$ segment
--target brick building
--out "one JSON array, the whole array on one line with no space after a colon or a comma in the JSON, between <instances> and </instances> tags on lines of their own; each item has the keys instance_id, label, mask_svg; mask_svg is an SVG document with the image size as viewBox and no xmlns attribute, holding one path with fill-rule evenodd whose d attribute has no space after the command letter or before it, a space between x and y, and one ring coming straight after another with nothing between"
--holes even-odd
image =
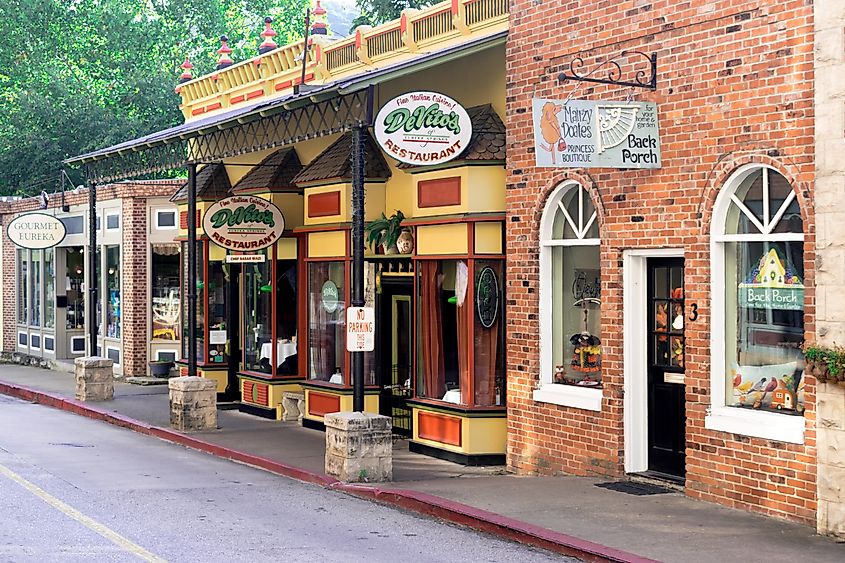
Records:
<instances>
[{"instance_id":1,"label":"brick building","mask_svg":"<svg viewBox=\"0 0 845 563\"><path fill-rule=\"evenodd\" d=\"M521 474L648 475L681 481L688 496L794 520L813 521L816 516L816 382L804 374L800 343L814 338L816 329L814 183L813 5L805 2L558 2L538 3L518 0L512 4L507 57L508 196L508 466ZM656 168L537 166L540 151L550 151L563 164L574 149L559 142L560 130L543 130L542 109L532 110L532 99L558 106L558 126L567 126L564 108L581 99L601 103L653 102L657 105L661 164ZM636 81L636 71L649 72L648 60L632 53L656 54L656 90L559 80L561 74L602 68L591 77L606 78L612 58L620 63L621 80Z\"/></svg>"},{"instance_id":2,"label":"brick building","mask_svg":"<svg viewBox=\"0 0 845 563\"><path fill-rule=\"evenodd\" d=\"M98 315L100 330L97 346L99 353L115 360L115 374L126 376L147 375L149 359L179 359L178 311L179 247L174 243L177 209L168 199L182 183L175 181L145 181L110 184L97 187L98 213ZM88 263L88 191L84 189L50 195L46 209L40 209L41 198L35 197L0 203L3 232L0 244L3 265L2 294L2 351L54 365L72 365L73 359L85 355L87 346L86 315L89 297L85 289L91 278ZM12 220L24 214L38 211L54 216L63 223L67 234L56 247L40 250L19 249L9 239L7 227ZM172 310L175 316L166 314L165 309Z\"/></svg>"}]
</instances>

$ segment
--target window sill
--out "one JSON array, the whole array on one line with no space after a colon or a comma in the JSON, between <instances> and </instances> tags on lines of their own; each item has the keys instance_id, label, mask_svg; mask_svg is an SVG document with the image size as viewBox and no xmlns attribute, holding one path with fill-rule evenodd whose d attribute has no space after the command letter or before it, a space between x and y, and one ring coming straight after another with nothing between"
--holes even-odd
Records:
<instances>
[{"instance_id":1,"label":"window sill","mask_svg":"<svg viewBox=\"0 0 845 563\"><path fill-rule=\"evenodd\" d=\"M726 407L713 407L710 412L705 418L705 428L707 429L782 442L798 444L804 444L805 417L783 415L775 413L743 410Z\"/></svg>"},{"instance_id":2,"label":"window sill","mask_svg":"<svg viewBox=\"0 0 845 563\"><path fill-rule=\"evenodd\" d=\"M558 405L600 412L603 394L602 388L590 388L558 384L544 383L541 388L534 391L533 396L534 401L556 404Z\"/></svg>"}]
</instances>

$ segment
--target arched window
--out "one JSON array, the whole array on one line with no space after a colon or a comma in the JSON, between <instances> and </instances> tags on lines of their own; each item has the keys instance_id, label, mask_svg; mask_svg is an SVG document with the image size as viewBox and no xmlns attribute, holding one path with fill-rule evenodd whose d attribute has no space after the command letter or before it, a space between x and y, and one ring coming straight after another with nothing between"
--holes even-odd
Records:
<instances>
[{"instance_id":1,"label":"arched window","mask_svg":"<svg viewBox=\"0 0 845 563\"><path fill-rule=\"evenodd\" d=\"M788 180L772 168L759 165L749 165L739 169L726 183L715 204L711 239L712 265L712 380L713 411L710 418L718 426L719 419L741 421L739 427L715 428L786 441L803 442L803 421L800 416L784 417L778 414L800 415L804 409L803 358L800 347L804 337L804 246L803 221L796 196ZM783 422L790 417L797 422Z\"/></svg>"},{"instance_id":2,"label":"arched window","mask_svg":"<svg viewBox=\"0 0 845 563\"><path fill-rule=\"evenodd\" d=\"M537 400L600 411L601 397L601 375L600 308L601 291L599 223L596 210L586 188L574 182L566 182L557 188L548 198L540 224L540 318L541 385L533 397Z\"/></svg>"}]
</instances>

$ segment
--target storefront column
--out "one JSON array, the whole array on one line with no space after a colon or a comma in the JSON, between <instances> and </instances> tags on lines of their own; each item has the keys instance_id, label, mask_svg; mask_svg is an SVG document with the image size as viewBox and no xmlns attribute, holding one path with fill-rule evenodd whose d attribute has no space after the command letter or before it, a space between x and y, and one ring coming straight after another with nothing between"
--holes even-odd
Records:
<instances>
[{"instance_id":1,"label":"storefront column","mask_svg":"<svg viewBox=\"0 0 845 563\"><path fill-rule=\"evenodd\" d=\"M87 320L89 351L88 356L97 356L97 338L99 322L97 315L97 283L96 279L97 253L97 234L96 219L97 213L96 186L96 182L89 182L89 232L88 265L89 272L88 279L88 289L89 301L86 309L87 313Z\"/></svg>"},{"instance_id":2,"label":"storefront column","mask_svg":"<svg viewBox=\"0 0 845 563\"><path fill-rule=\"evenodd\" d=\"M188 216L187 220L188 242L188 277L187 281L188 319L188 376L197 376L197 350L196 317L197 295L196 227L197 209L196 204L197 168L196 164L190 164L188 168L189 173L188 188Z\"/></svg>"},{"instance_id":3,"label":"storefront column","mask_svg":"<svg viewBox=\"0 0 845 563\"><path fill-rule=\"evenodd\" d=\"M150 334L148 330L148 316L151 306L147 298L150 283L148 275L147 212L146 199L130 197L122 201L122 271L121 278L123 282L121 290L122 329L123 333L122 346L123 350L122 355L123 373L125 377L145 376L147 372L147 353Z\"/></svg>"},{"instance_id":4,"label":"storefront column","mask_svg":"<svg viewBox=\"0 0 845 563\"><path fill-rule=\"evenodd\" d=\"M352 162L352 240L353 273L351 303L353 307L364 307L364 210L365 142L366 126L360 125L355 128L353 133ZM352 352L353 400L353 411L358 412L364 412L364 352Z\"/></svg>"}]
</instances>

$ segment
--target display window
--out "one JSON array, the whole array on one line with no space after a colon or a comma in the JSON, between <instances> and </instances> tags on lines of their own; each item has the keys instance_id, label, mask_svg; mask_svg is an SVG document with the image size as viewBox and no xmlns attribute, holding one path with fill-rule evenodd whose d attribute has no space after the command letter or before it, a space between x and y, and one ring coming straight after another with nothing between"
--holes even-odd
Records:
<instances>
[{"instance_id":1,"label":"display window","mask_svg":"<svg viewBox=\"0 0 845 563\"><path fill-rule=\"evenodd\" d=\"M120 251L120 246L105 246L106 268L105 290L103 295L105 303L106 315L106 337L117 339L121 338L122 333L121 329L122 325L121 274Z\"/></svg>"},{"instance_id":2,"label":"display window","mask_svg":"<svg viewBox=\"0 0 845 563\"><path fill-rule=\"evenodd\" d=\"M205 283L204 292L207 297L208 349L205 362L212 364L224 364L228 363L229 349L227 322L229 305L226 299L226 289L229 282L231 267L222 260L209 260L208 265L207 279Z\"/></svg>"},{"instance_id":3,"label":"display window","mask_svg":"<svg viewBox=\"0 0 845 563\"><path fill-rule=\"evenodd\" d=\"M737 408L793 414L801 414L804 409L804 366L801 348L804 338L804 267L803 222L795 194L786 178L770 168L760 167L746 174L733 190L727 207L723 233L717 237L724 280L724 362L719 362L724 368L725 405Z\"/></svg>"},{"instance_id":4,"label":"display window","mask_svg":"<svg viewBox=\"0 0 845 563\"><path fill-rule=\"evenodd\" d=\"M296 375L298 371L296 278L297 274L296 260L273 260L273 251L266 249L261 251L267 258L266 262L244 265L245 340L244 345L244 370L277 375Z\"/></svg>"},{"instance_id":5,"label":"display window","mask_svg":"<svg viewBox=\"0 0 845 563\"><path fill-rule=\"evenodd\" d=\"M45 288L44 311L44 327L48 329L54 329L56 322L55 294L56 283L55 252L54 248L44 249L44 284Z\"/></svg>"},{"instance_id":6,"label":"display window","mask_svg":"<svg viewBox=\"0 0 845 563\"><path fill-rule=\"evenodd\" d=\"M152 338L158 340L178 340L180 309L179 283L180 275L180 258L179 247L171 244L152 244L151 263Z\"/></svg>"},{"instance_id":7,"label":"display window","mask_svg":"<svg viewBox=\"0 0 845 563\"><path fill-rule=\"evenodd\" d=\"M204 363L206 338L205 337L206 318L205 311L205 264L208 252L206 241L196 241L196 285L195 289L196 295L196 332L195 336L196 346L196 363ZM182 302L182 357L188 359L188 345L190 337L188 330L188 282L188 276L184 275L182 279L182 294L184 298ZM188 243L183 241L181 254L182 260L182 271L187 274L189 262L188 249Z\"/></svg>"},{"instance_id":8,"label":"display window","mask_svg":"<svg viewBox=\"0 0 845 563\"><path fill-rule=\"evenodd\" d=\"M18 324L26 324L29 313L29 301L28 299L29 293L28 289L29 285L29 268L28 251L21 249L17 249L17 314Z\"/></svg>"},{"instance_id":9,"label":"display window","mask_svg":"<svg viewBox=\"0 0 845 563\"><path fill-rule=\"evenodd\" d=\"M345 343L346 305L345 278L346 270L344 261L312 262L308 266L308 379L340 384L344 383L343 376L346 356Z\"/></svg>"},{"instance_id":10,"label":"display window","mask_svg":"<svg viewBox=\"0 0 845 563\"><path fill-rule=\"evenodd\" d=\"M30 287L31 305L29 311L29 319L28 324L32 327L41 327L41 309L42 305L41 284L42 281L41 276L41 262L42 250L31 250L29 258L30 262Z\"/></svg>"},{"instance_id":11,"label":"display window","mask_svg":"<svg viewBox=\"0 0 845 563\"><path fill-rule=\"evenodd\" d=\"M474 406L502 406L504 402L505 377L504 372L504 288L503 283L504 265L503 261L485 261L475 260L474 265L475 272L474 299L475 312L473 316L474 328L473 338L474 346Z\"/></svg>"},{"instance_id":12,"label":"display window","mask_svg":"<svg viewBox=\"0 0 845 563\"><path fill-rule=\"evenodd\" d=\"M82 246L68 247L65 252L66 259L65 284L65 292L67 297L66 324L66 329L83 329L85 320L84 277L84 250Z\"/></svg>"},{"instance_id":13,"label":"display window","mask_svg":"<svg viewBox=\"0 0 845 563\"><path fill-rule=\"evenodd\" d=\"M549 312L541 316L541 375L543 383L591 387L600 387L602 382L601 316L600 312L601 294L600 240L597 213L587 190L577 183L566 183L555 190L548 199L541 222L540 252L541 272L541 310Z\"/></svg>"}]
</instances>

